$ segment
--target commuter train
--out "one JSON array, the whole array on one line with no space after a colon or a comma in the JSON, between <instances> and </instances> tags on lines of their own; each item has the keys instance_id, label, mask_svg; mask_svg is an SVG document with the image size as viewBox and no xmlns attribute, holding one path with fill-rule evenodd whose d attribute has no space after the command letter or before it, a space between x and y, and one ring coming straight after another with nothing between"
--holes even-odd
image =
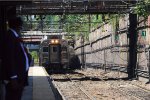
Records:
<instances>
[{"instance_id":1,"label":"commuter train","mask_svg":"<svg viewBox=\"0 0 150 100\"><path fill-rule=\"evenodd\" d=\"M47 69L51 69L55 70L60 69L79 69L81 66L80 61L78 57L78 56L75 55L74 48L69 44L72 43L65 39L62 39L62 36L56 35L54 36L50 36L49 39L43 40L40 45L39 54L39 65L42 66L46 67Z\"/></svg>"}]
</instances>

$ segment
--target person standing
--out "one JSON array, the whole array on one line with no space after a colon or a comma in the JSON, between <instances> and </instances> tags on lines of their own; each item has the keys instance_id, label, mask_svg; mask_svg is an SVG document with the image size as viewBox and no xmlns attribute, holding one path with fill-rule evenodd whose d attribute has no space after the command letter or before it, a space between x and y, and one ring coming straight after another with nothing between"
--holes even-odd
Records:
<instances>
[{"instance_id":1,"label":"person standing","mask_svg":"<svg viewBox=\"0 0 150 100\"><path fill-rule=\"evenodd\" d=\"M6 91L5 100L21 100L22 94L24 88L28 83L28 79L27 81L28 76L29 62L30 62L26 51L22 42L20 38L21 36L21 31L23 23L21 17L13 17L8 20L8 24L9 28L7 32L4 36L4 41L3 43L5 44L3 50L3 62L2 64L3 76L2 76L6 87Z\"/></svg>"}]
</instances>

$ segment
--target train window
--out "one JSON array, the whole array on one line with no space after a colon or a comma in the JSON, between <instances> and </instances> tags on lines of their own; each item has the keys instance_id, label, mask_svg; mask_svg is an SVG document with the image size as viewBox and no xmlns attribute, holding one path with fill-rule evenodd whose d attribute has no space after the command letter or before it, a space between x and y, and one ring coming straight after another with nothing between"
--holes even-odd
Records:
<instances>
[{"instance_id":1,"label":"train window","mask_svg":"<svg viewBox=\"0 0 150 100\"><path fill-rule=\"evenodd\" d=\"M61 50L63 51L67 51L67 48L66 47L62 47Z\"/></svg>"},{"instance_id":2,"label":"train window","mask_svg":"<svg viewBox=\"0 0 150 100\"><path fill-rule=\"evenodd\" d=\"M48 47L43 47L43 52L48 52Z\"/></svg>"},{"instance_id":3,"label":"train window","mask_svg":"<svg viewBox=\"0 0 150 100\"><path fill-rule=\"evenodd\" d=\"M53 52L57 52L57 47L53 47Z\"/></svg>"}]
</instances>

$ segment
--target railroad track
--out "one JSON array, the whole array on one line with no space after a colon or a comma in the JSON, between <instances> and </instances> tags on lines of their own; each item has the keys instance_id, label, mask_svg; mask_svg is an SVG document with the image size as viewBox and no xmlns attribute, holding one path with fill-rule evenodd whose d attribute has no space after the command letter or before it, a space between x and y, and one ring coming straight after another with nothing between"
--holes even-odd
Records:
<instances>
[{"instance_id":1,"label":"railroad track","mask_svg":"<svg viewBox=\"0 0 150 100\"><path fill-rule=\"evenodd\" d=\"M72 100L80 99L83 100L95 100L94 97L93 97L81 86L81 82L76 80L74 80L72 79L70 74L65 74L60 76L62 77L59 79L54 79L52 75L51 78L53 81L53 82L62 96L63 100L69 100L70 97L71 99ZM54 80L61 80L62 78L66 80L67 82L68 80L68 87L70 83L71 85L71 86L72 92L71 91L71 90L68 92L74 93L75 93L75 95L71 97L66 96L65 94L69 94L67 93L63 93L66 91L64 90L59 89L59 86L58 86L56 81Z\"/></svg>"},{"instance_id":2,"label":"railroad track","mask_svg":"<svg viewBox=\"0 0 150 100\"><path fill-rule=\"evenodd\" d=\"M52 74L50 75L53 80L53 82L62 96L63 100L107 100L116 100L117 97L121 96L123 98L127 100L149 100L150 96L150 90L147 90L143 88L137 86L131 83L131 81L127 81L115 79L117 80L115 82L108 79L113 76L111 76L107 75L111 73L107 72L104 72L100 74L97 76L92 73L96 73L94 71L91 73L84 74L84 70L82 74L74 74L76 73L70 74L71 73L63 74ZM100 89L106 88L100 92L94 89L95 87L97 88L97 86L101 88ZM94 79L96 77L100 79L96 81ZM92 87L90 88L89 85L94 87ZM116 95L114 97L112 94ZM99 95L99 96L96 95L96 93ZM117 99L117 100L121 100L122 99ZM97 85L96 87L95 85L96 83ZM111 96L109 96L109 92L110 94ZM92 85L90 84L91 82L92 84ZM102 85L103 83L104 85L104 86ZM112 92L113 92L115 93L111 93ZM108 94L107 92L108 90ZM95 94L93 94L94 92ZM110 89L107 89L108 88Z\"/></svg>"},{"instance_id":3,"label":"railroad track","mask_svg":"<svg viewBox=\"0 0 150 100\"><path fill-rule=\"evenodd\" d=\"M95 98L88 93L82 86L81 84L77 85L76 82L74 82L71 78L70 76L69 78L69 74L66 74L66 78L67 78L73 83L75 87L80 89L80 92L81 90L86 97L87 95L88 100L95 100Z\"/></svg>"}]
</instances>

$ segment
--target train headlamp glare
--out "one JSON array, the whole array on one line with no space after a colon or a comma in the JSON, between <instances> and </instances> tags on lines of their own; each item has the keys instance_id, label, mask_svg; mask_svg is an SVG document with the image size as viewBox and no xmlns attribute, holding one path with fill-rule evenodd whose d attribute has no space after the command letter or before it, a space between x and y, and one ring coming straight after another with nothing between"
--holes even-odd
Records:
<instances>
[{"instance_id":1,"label":"train headlamp glare","mask_svg":"<svg viewBox=\"0 0 150 100\"><path fill-rule=\"evenodd\" d=\"M51 43L54 43L56 41L52 40L51 39Z\"/></svg>"},{"instance_id":2,"label":"train headlamp glare","mask_svg":"<svg viewBox=\"0 0 150 100\"><path fill-rule=\"evenodd\" d=\"M55 43L58 43L60 41L56 40L55 39Z\"/></svg>"}]
</instances>

